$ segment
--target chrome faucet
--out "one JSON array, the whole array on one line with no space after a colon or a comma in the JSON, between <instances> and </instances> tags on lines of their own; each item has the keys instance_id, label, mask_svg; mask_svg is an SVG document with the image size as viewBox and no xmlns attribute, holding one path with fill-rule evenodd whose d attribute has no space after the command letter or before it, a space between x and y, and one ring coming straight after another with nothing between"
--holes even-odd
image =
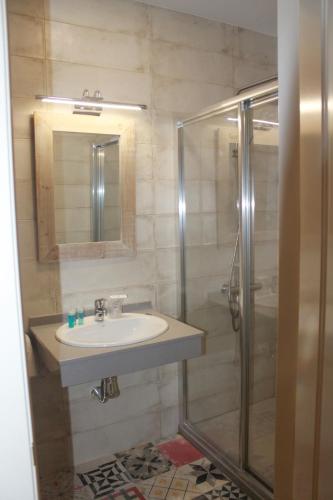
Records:
<instances>
[{"instance_id":1,"label":"chrome faucet","mask_svg":"<svg viewBox=\"0 0 333 500\"><path fill-rule=\"evenodd\" d=\"M107 303L106 299L102 298L95 300L95 321L102 322L103 322L107 314Z\"/></svg>"}]
</instances>

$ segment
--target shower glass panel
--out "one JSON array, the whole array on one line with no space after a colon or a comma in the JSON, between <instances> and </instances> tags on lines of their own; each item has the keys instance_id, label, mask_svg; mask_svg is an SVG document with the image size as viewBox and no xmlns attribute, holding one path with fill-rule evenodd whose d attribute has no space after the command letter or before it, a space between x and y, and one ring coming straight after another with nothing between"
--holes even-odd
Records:
<instances>
[{"instance_id":1,"label":"shower glass panel","mask_svg":"<svg viewBox=\"0 0 333 500\"><path fill-rule=\"evenodd\" d=\"M184 127L184 163L183 178L186 208L185 243L184 247L186 267L186 321L207 331L206 354L200 358L187 361L187 417L208 440L215 443L232 460L238 464L239 458L240 381L239 328L238 303L229 306L227 289L231 276L231 262L235 256L234 273L238 274L238 252L237 245L239 221L238 200L238 144L237 108L224 114ZM230 320L230 306L235 308L235 331ZM222 285L226 290L221 293Z\"/></svg>"},{"instance_id":2,"label":"shower glass panel","mask_svg":"<svg viewBox=\"0 0 333 500\"><path fill-rule=\"evenodd\" d=\"M112 139L100 144L96 143L92 144L91 187L91 237L92 241L117 241L121 239L121 220L119 164L119 136L113 136Z\"/></svg>"},{"instance_id":3,"label":"shower glass panel","mask_svg":"<svg viewBox=\"0 0 333 500\"><path fill-rule=\"evenodd\" d=\"M199 358L190 360L183 365L182 390L183 396L181 432L199 447L255 498L272 499L274 459L275 415L275 358L277 327L278 221L277 193L278 189L278 146L277 85L275 81L254 88L187 119L179 126L180 189L179 205L180 211L182 320L205 331L205 354Z\"/></svg>"},{"instance_id":4,"label":"shower glass panel","mask_svg":"<svg viewBox=\"0 0 333 500\"><path fill-rule=\"evenodd\" d=\"M249 345L250 354L249 371L249 393L248 466L257 475L269 485L273 485L274 458L275 416L275 363L277 331L278 226L278 112L277 101L254 106L251 111L252 127L252 139L250 149L250 173L253 192L253 225L251 234L252 262L251 273L254 281L259 287L251 292L252 308L252 326Z\"/></svg>"}]
</instances>

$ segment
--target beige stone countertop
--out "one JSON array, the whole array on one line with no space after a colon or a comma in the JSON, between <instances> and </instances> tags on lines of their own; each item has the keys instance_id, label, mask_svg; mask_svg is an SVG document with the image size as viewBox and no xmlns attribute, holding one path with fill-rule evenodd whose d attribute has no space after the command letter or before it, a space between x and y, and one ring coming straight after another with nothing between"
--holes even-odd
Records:
<instances>
[{"instance_id":1,"label":"beige stone countertop","mask_svg":"<svg viewBox=\"0 0 333 500\"><path fill-rule=\"evenodd\" d=\"M114 375L119 375L174 362L200 356L204 350L204 332L170 317L151 310L137 311L144 314L152 314L166 320L169 326L168 330L159 336L140 343L116 347L94 348L68 346L58 341L55 336L56 330L64 323L59 321L51 323L49 319L47 324L34 325L30 327L30 335L42 361L49 371L60 370L62 385L66 386L79 384Z\"/></svg>"}]
</instances>

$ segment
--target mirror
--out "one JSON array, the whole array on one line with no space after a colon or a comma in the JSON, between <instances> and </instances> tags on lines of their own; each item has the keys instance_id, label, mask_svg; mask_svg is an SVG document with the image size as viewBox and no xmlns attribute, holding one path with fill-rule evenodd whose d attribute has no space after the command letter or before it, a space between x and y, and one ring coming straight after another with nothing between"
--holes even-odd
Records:
<instances>
[{"instance_id":1,"label":"mirror","mask_svg":"<svg viewBox=\"0 0 333 500\"><path fill-rule=\"evenodd\" d=\"M35 129L36 181L39 254L40 260L48 260L103 257L115 255L126 255L134 252L135 187L134 170L134 141L133 126L123 125L111 126L97 117L60 115L55 113L34 113Z\"/></svg>"},{"instance_id":2,"label":"mirror","mask_svg":"<svg viewBox=\"0 0 333 500\"><path fill-rule=\"evenodd\" d=\"M119 135L53 131L53 167L56 239L57 244L70 243L108 241L118 241L121 237L121 218L119 174L119 144L121 139Z\"/></svg>"}]
</instances>

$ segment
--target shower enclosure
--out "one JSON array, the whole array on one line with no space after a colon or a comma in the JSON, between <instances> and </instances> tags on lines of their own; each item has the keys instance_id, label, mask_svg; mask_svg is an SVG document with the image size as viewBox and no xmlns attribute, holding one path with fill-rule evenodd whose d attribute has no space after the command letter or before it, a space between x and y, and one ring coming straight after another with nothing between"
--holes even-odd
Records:
<instances>
[{"instance_id":1,"label":"shower enclosure","mask_svg":"<svg viewBox=\"0 0 333 500\"><path fill-rule=\"evenodd\" d=\"M275 364L277 326L278 224L278 90L276 80L257 86L198 114L178 124L179 139L180 181L179 203L181 248L181 306L182 320L207 331L205 356L184 363L182 377L181 431L256 498L271 498L274 484Z\"/></svg>"}]
</instances>

